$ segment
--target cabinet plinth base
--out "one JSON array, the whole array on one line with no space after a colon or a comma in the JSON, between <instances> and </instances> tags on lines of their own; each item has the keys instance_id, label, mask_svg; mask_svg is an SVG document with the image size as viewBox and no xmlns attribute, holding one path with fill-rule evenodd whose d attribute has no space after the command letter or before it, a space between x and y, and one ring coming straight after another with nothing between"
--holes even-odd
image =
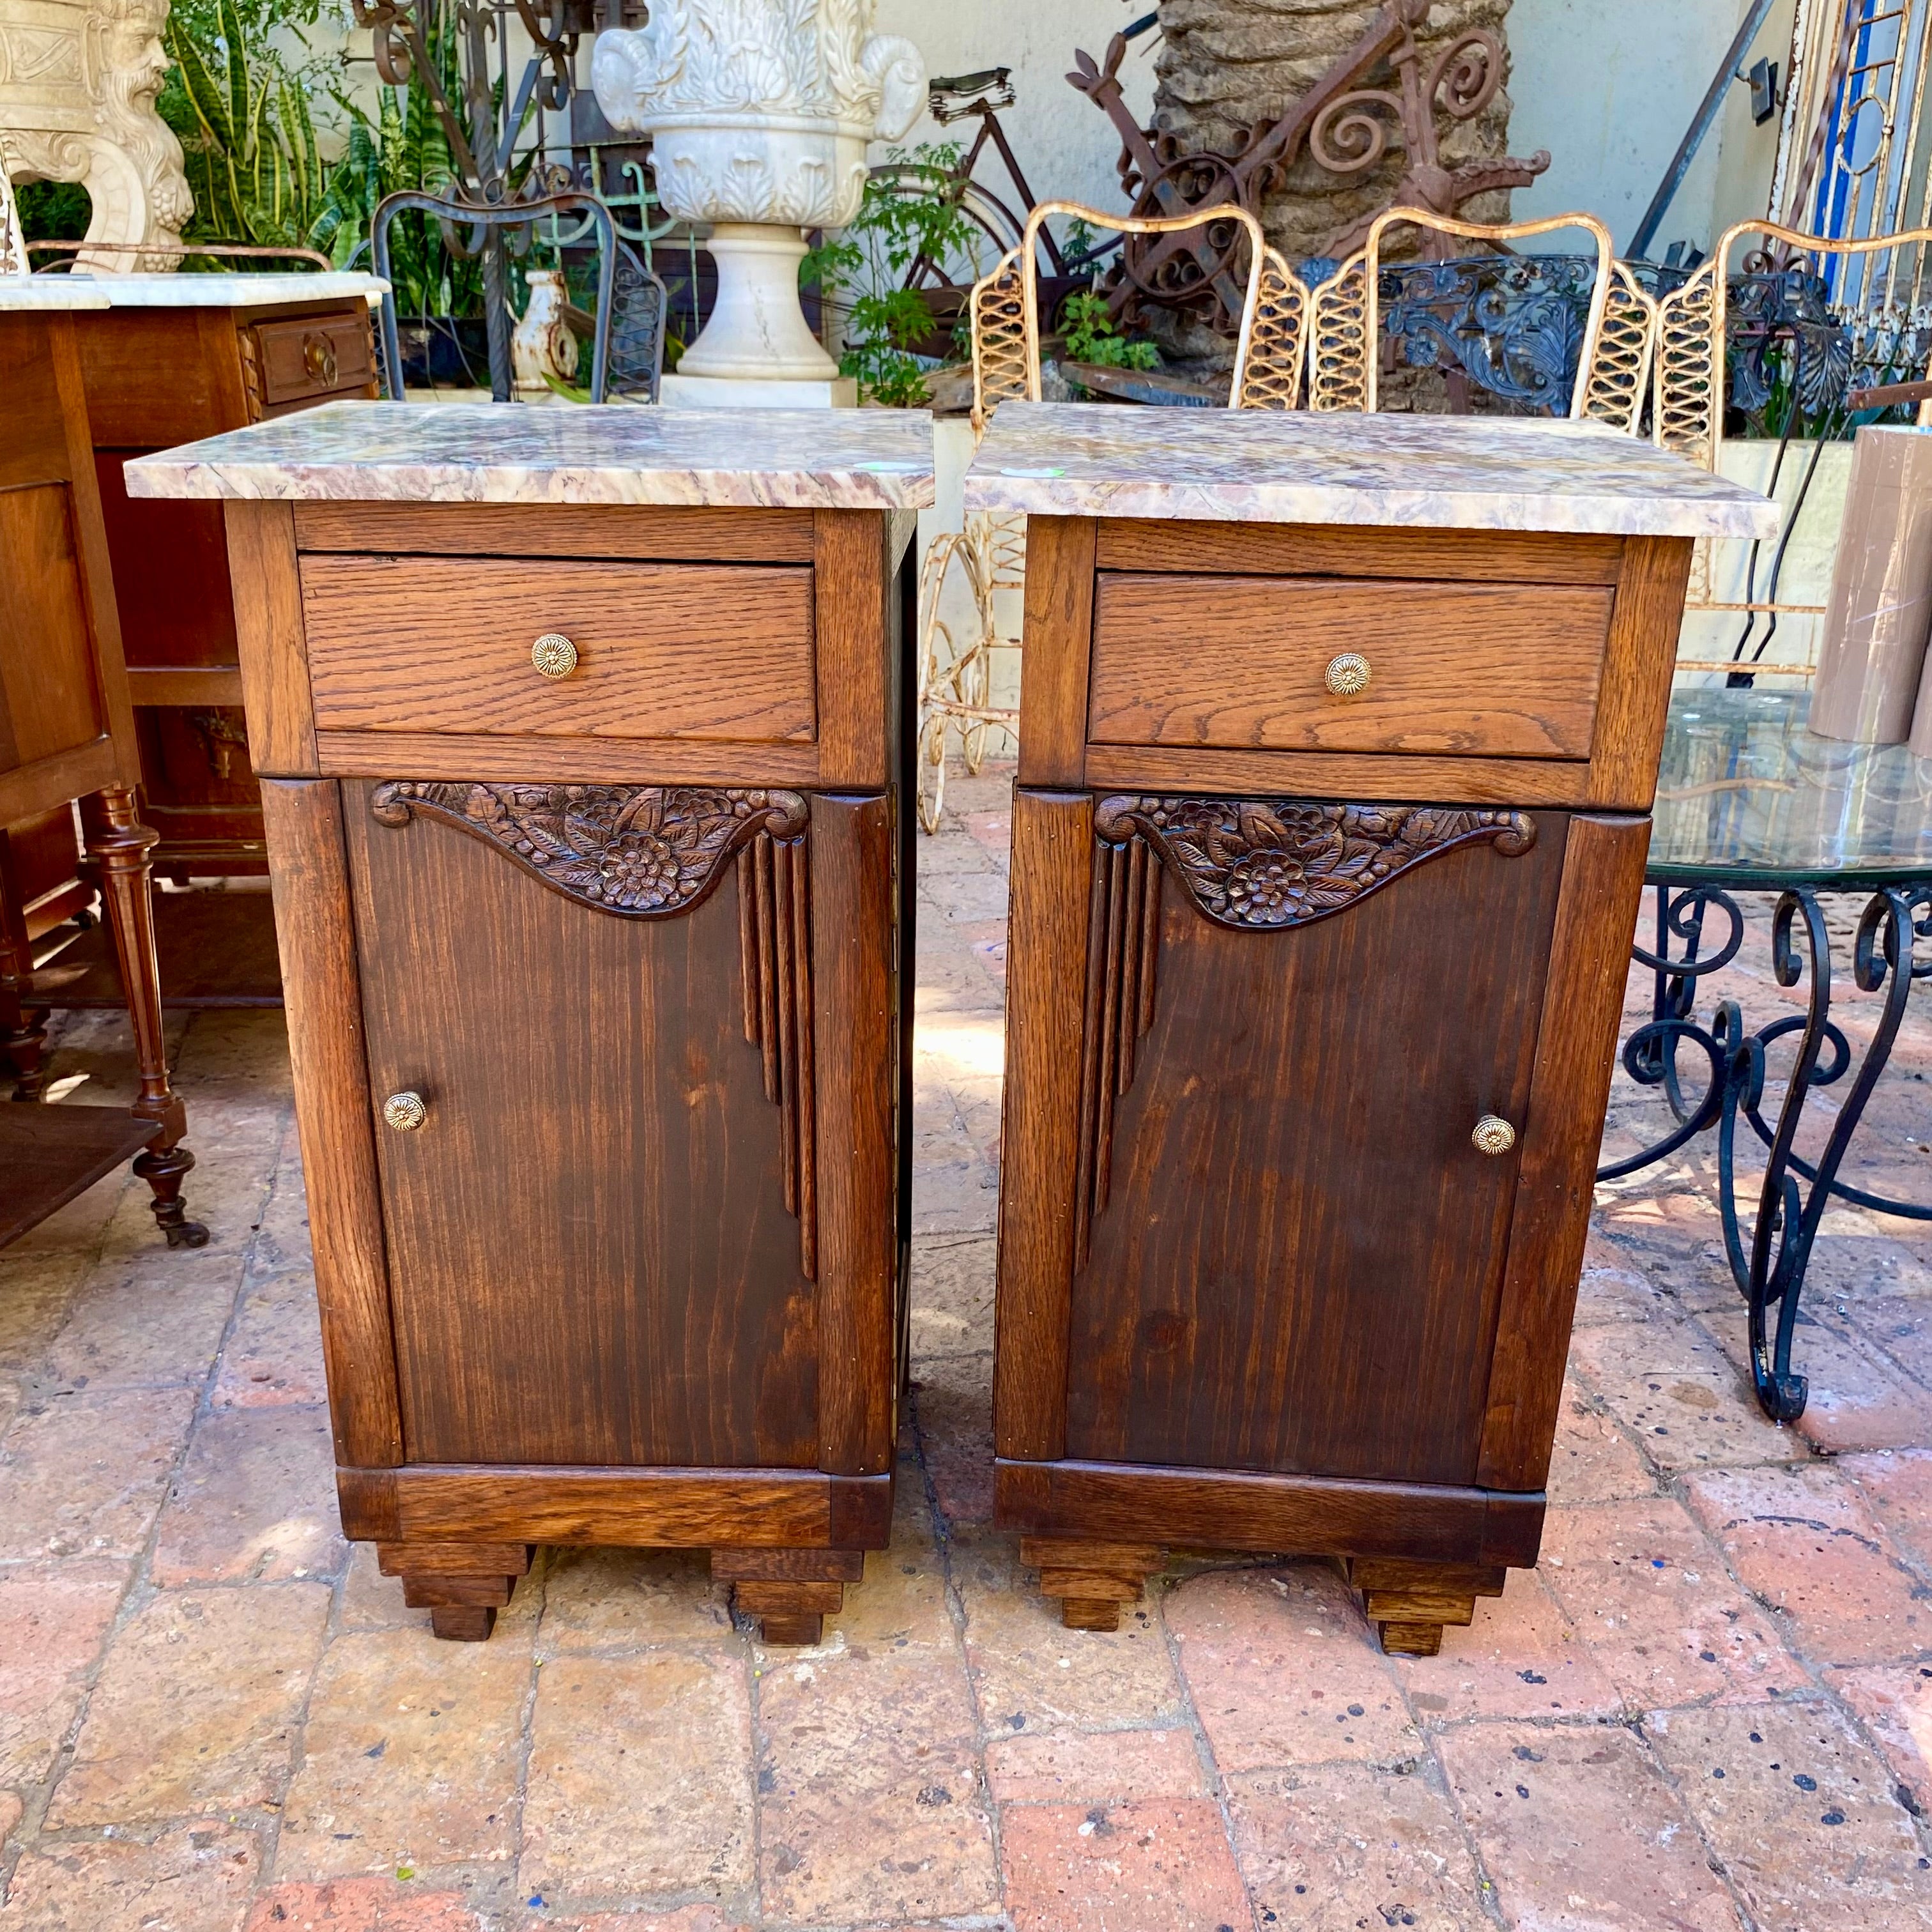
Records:
<instances>
[{"instance_id":1,"label":"cabinet plinth base","mask_svg":"<svg viewBox=\"0 0 1932 1932\"><path fill-rule=\"evenodd\" d=\"M812 1548L713 1548L710 1566L714 1580L731 1582L737 1610L759 1621L761 1641L769 1646L815 1646L822 1640L824 1616L841 1610L845 1585L862 1580L864 1560L862 1551Z\"/></svg>"},{"instance_id":2,"label":"cabinet plinth base","mask_svg":"<svg viewBox=\"0 0 1932 1932\"><path fill-rule=\"evenodd\" d=\"M1390 1654L1428 1656L1439 1654L1444 1626L1470 1624L1478 1598L1502 1594L1507 1570L1488 1566L1421 1562L1382 1558L1354 1558L1348 1564L1349 1581L1363 1596L1365 1614L1376 1628L1384 1652Z\"/></svg>"},{"instance_id":3,"label":"cabinet plinth base","mask_svg":"<svg viewBox=\"0 0 1932 1932\"><path fill-rule=\"evenodd\" d=\"M508 1604L518 1578L527 1574L532 1552L530 1546L518 1544L458 1543L378 1543L378 1564L381 1574L400 1578L406 1607L430 1610L434 1634L444 1640L481 1642L490 1636L498 1610Z\"/></svg>"},{"instance_id":4,"label":"cabinet plinth base","mask_svg":"<svg viewBox=\"0 0 1932 1932\"><path fill-rule=\"evenodd\" d=\"M1164 1568L1167 1551L1160 1546L1093 1542L1053 1538L1022 1537L1020 1546L1022 1564L1040 1572L1042 1594L1060 1600L1063 1624L1068 1628L1104 1632L1118 1629L1121 1604L1140 1601L1144 1579Z\"/></svg>"}]
</instances>

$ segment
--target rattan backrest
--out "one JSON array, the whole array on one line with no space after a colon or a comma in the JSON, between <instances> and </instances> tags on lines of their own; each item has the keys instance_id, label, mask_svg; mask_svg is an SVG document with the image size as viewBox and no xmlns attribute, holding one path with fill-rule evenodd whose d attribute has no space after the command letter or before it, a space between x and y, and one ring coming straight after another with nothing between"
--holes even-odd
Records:
<instances>
[{"instance_id":1,"label":"rattan backrest","mask_svg":"<svg viewBox=\"0 0 1932 1932\"><path fill-rule=\"evenodd\" d=\"M1750 235L1774 238L1801 254L1856 255L1932 244L1932 228L1921 227L1868 238L1834 239L1810 236L1762 220L1741 222L1725 232L1711 254L1684 284L1660 302L1653 437L1660 446L1682 454L1714 472L1724 437L1724 350L1727 322L1728 261L1738 242ZM1932 401L1921 405L1917 419L1921 426L1932 426Z\"/></svg>"},{"instance_id":2,"label":"rattan backrest","mask_svg":"<svg viewBox=\"0 0 1932 1932\"><path fill-rule=\"evenodd\" d=\"M1310 336L1310 406L1316 410L1375 412L1378 406L1378 358L1371 350L1380 335L1379 279L1382 238L1392 227L1406 225L1478 241L1508 242L1569 228L1582 229L1593 238L1598 264L1581 353L1568 412L1570 418L1599 420L1630 434L1636 430L1650 374L1651 358L1658 334L1658 307L1624 264L1614 260L1610 232L1594 217L1577 211L1523 224L1487 224L1464 221L1424 209L1400 207L1388 210L1372 224L1364 246L1312 293Z\"/></svg>"},{"instance_id":3,"label":"rattan backrest","mask_svg":"<svg viewBox=\"0 0 1932 1932\"><path fill-rule=\"evenodd\" d=\"M980 431L992 409L1003 399L1041 400L1042 382L1038 288L1038 234L1048 218L1064 215L1096 228L1136 234L1171 234L1217 220L1232 220L1245 229L1250 242L1250 262L1229 393L1229 407L1291 409L1298 402L1310 306L1309 290L1279 251L1268 245L1256 218L1238 206L1226 205L1172 218L1136 218L1103 212L1070 201L1040 203L1029 216L1022 242L974 286L970 298L974 376L974 424Z\"/></svg>"}]
</instances>

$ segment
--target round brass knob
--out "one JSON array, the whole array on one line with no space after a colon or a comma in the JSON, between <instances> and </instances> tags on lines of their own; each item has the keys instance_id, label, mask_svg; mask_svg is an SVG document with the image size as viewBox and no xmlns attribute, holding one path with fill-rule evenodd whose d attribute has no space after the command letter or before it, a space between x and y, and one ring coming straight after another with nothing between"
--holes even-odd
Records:
<instances>
[{"instance_id":1,"label":"round brass knob","mask_svg":"<svg viewBox=\"0 0 1932 1932\"><path fill-rule=\"evenodd\" d=\"M576 668L579 661L578 650L570 638L560 632L550 632L536 638L531 647L531 660L535 668L544 677L555 680L567 677Z\"/></svg>"},{"instance_id":2,"label":"round brass knob","mask_svg":"<svg viewBox=\"0 0 1932 1932\"><path fill-rule=\"evenodd\" d=\"M336 385L338 373L338 358L334 343L326 334L311 332L304 334L302 346L304 368L310 379L331 388Z\"/></svg>"},{"instance_id":3,"label":"round brass knob","mask_svg":"<svg viewBox=\"0 0 1932 1932\"><path fill-rule=\"evenodd\" d=\"M1331 659L1324 669L1324 683L1331 694L1346 697L1357 694L1368 686L1372 670L1367 658L1358 652L1345 652Z\"/></svg>"},{"instance_id":4,"label":"round brass knob","mask_svg":"<svg viewBox=\"0 0 1932 1932\"><path fill-rule=\"evenodd\" d=\"M1485 1155L1497 1157L1512 1150L1516 1140L1516 1131L1508 1121L1494 1114L1485 1114L1477 1122L1471 1138L1475 1148Z\"/></svg>"},{"instance_id":5,"label":"round brass knob","mask_svg":"<svg viewBox=\"0 0 1932 1932\"><path fill-rule=\"evenodd\" d=\"M382 1114L386 1125L399 1132L412 1131L422 1126L427 1115L426 1105L420 1094L410 1089L390 1095L382 1104Z\"/></svg>"}]
</instances>

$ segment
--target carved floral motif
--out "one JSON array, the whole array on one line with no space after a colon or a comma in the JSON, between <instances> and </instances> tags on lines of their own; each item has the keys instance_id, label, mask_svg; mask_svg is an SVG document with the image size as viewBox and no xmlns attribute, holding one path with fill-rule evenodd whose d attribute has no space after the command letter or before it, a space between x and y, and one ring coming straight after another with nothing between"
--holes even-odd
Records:
<instances>
[{"instance_id":1,"label":"carved floral motif","mask_svg":"<svg viewBox=\"0 0 1932 1932\"><path fill-rule=\"evenodd\" d=\"M1137 835L1146 838L1186 886L1198 910L1216 923L1239 929L1273 929L1304 924L1342 910L1410 868L1458 846L1487 842L1506 857L1526 853L1535 842L1534 822L1522 812L1408 806L1131 796L1107 799L1096 808L1094 830L1102 841L1119 845Z\"/></svg>"},{"instance_id":2,"label":"carved floral motif","mask_svg":"<svg viewBox=\"0 0 1932 1932\"><path fill-rule=\"evenodd\" d=\"M490 842L554 890L606 911L629 916L666 916L692 910L713 890L728 856L764 832L787 839L803 830L808 811L802 796L788 791L684 788L392 782L378 785L371 797L371 813L382 824L400 827L418 812L442 820Z\"/></svg>"}]
</instances>

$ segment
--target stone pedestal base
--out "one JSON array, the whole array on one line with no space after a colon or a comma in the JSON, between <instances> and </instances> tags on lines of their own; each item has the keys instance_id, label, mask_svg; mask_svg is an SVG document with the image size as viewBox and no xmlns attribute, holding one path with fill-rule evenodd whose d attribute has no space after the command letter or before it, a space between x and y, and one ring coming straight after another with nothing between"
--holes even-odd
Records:
<instances>
[{"instance_id":1,"label":"stone pedestal base","mask_svg":"<svg viewBox=\"0 0 1932 1932\"><path fill-rule=\"evenodd\" d=\"M857 406L856 382L852 377L834 377L828 380L802 380L714 378L669 374L662 379L659 406L668 407L715 407L811 409L850 408Z\"/></svg>"}]
</instances>

